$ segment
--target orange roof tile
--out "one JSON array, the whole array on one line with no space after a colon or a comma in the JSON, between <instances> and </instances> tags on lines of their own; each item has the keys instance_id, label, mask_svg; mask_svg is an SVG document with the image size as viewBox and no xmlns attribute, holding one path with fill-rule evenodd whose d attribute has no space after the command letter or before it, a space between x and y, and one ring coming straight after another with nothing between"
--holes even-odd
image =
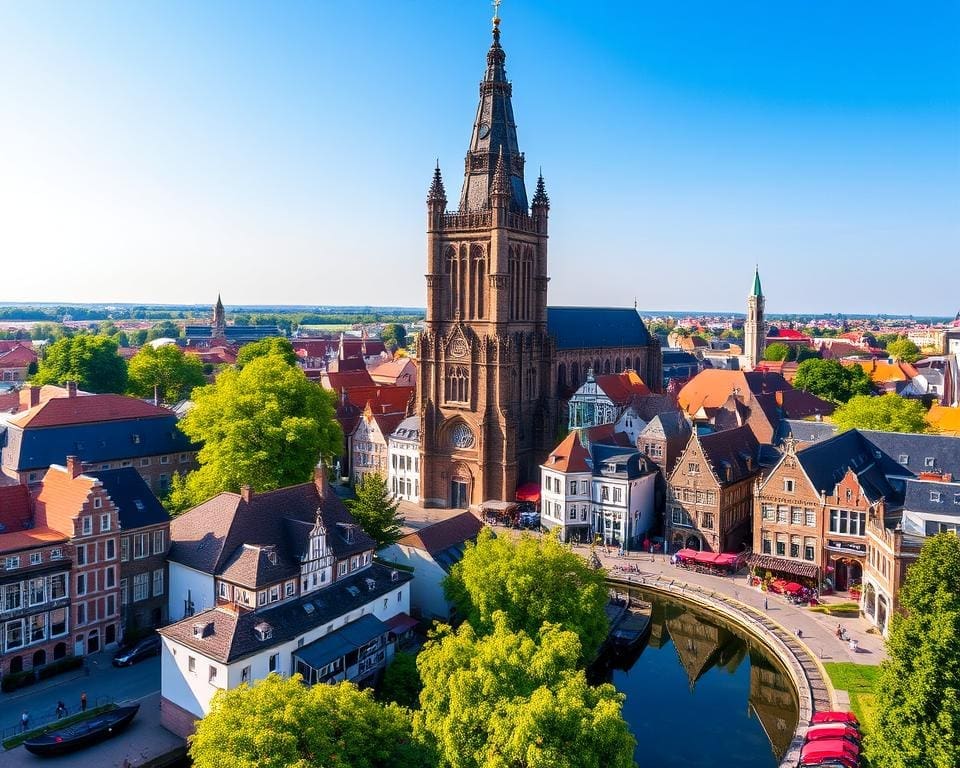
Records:
<instances>
[{"instance_id":1,"label":"orange roof tile","mask_svg":"<svg viewBox=\"0 0 960 768\"><path fill-rule=\"evenodd\" d=\"M885 360L873 360L867 361L843 360L844 365L861 367L874 383L908 382L918 375L916 368L911 364L900 361L889 362Z\"/></svg>"},{"instance_id":2,"label":"orange roof tile","mask_svg":"<svg viewBox=\"0 0 960 768\"><path fill-rule=\"evenodd\" d=\"M6 553L68 541L68 537L59 531L44 527L21 531L16 531L0 534L0 552Z\"/></svg>"},{"instance_id":3,"label":"orange roof tile","mask_svg":"<svg viewBox=\"0 0 960 768\"><path fill-rule=\"evenodd\" d=\"M35 520L38 526L51 528L72 536L74 529L73 521L84 505L94 487L100 485L99 480L82 474L74 478L65 467L58 465L51 465L41 484L40 490L35 499Z\"/></svg>"},{"instance_id":4,"label":"orange roof tile","mask_svg":"<svg viewBox=\"0 0 960 768\"><path fill-rule=\"evenodd\" d=\"M595 377L596 384L615 404L627 404L633 396L646 396L651 394L650 390L635 371L629 370L618 374L604 374Z\"/></svg>"},{"instance_id":5,"label":"orange roof tile","mask_svg":"<svg viewBox=\"0 0 960 768\"><path fill-rule=\"evenodd\" d=\"M579 432L574 430L551 452L543 466L556 471L565 473L570 472L590 472L587 461L590 457L589 453L581 441Z\"/></svg>"},{"instance_id":6,"label":"orange roof tile","mask_svg":"<svg viewBox=\"0 0 960 768\"><path fill-rule=\"evenodd\" d=\"M933 405L927 413L925 417L927 421L936 432L945 435L960 436L960 407L951 407L939 405Z\"/></svg>"}]
</instances>

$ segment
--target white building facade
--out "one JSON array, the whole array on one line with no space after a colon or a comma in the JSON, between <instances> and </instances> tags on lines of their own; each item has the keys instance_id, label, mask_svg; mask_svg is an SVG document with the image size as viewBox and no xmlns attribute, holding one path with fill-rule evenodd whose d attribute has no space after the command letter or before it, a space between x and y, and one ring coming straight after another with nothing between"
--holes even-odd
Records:
<instances>
[{"instance_id":1,"label":"white building facade","mask_svg":"<svg viewBox=\"0 0 960 768\"><path fill-rule=\"evenodd\" d=\"M388 482L391 492L398 498L414 502L418 502L420 491L420 416L412 416L403 420L390 435L388 439Z\"/></svg>"}]
</instances>

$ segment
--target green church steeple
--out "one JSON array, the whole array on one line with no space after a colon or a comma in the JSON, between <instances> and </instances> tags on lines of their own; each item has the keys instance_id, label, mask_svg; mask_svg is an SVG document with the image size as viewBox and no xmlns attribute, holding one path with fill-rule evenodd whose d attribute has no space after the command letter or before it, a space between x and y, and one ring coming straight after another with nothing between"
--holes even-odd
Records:
<instances>
[{"instance_id":1,"label":"green church steeple","mask_svg":"<svg viewBox=\"0 0 960 768\"><path fill-rule=\"evenodd\" d=\"M751 295L758 297L762 296L761 282L759 276L758 265L755 270L755 276Z\"/></svg>"}]
</instances>

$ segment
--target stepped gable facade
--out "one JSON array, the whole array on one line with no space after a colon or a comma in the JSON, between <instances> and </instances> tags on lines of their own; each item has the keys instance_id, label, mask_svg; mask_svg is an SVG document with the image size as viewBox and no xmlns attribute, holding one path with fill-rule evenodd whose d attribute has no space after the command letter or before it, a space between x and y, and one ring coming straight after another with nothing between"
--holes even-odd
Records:
<instances>
[{"instance_id":1,"label":"stepped gable facade","mask_svg":"<svg viewBox=\"0 0 960 768\"><path fill-rule=\"evenodd\" d=\"M424 329L417 341L418 376L417 397L422 430L420 502L427 506L465 508L488 499L512 499L519 484L537 480L539 464L548 454L556 434L563 390L583 384L589 365L610 374L633 366L645 382L658 389L661 379L659 347L634 309L547 308L548 265L547 256L549 200L541 174L529 203L524 179L525 155L520 151L512 106L512 84L507 81L499 18L495 18L491 45L468 150L458 209L448 213L446 191L438 165L427 196L427 296Z\"/></svg>"}]
</instances>

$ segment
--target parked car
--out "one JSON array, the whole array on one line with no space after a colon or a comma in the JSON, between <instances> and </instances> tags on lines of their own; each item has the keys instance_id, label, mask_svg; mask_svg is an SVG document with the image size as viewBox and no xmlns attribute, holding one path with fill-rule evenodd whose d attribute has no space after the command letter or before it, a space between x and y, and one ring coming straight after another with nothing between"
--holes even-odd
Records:
<instances>
[{"instance_id":1,"label":"parked car","mask_svg":"<svg viewBox=\"0 0 960 768\"><path fill-rule=\"evenodd\" d=\"M144 638L132 645L120 649L113 657L112 664L117 667L128 666L150 657L160 654L161 648L161 637L154 633L149 636Z\"/></svg>"}]
</instances>

